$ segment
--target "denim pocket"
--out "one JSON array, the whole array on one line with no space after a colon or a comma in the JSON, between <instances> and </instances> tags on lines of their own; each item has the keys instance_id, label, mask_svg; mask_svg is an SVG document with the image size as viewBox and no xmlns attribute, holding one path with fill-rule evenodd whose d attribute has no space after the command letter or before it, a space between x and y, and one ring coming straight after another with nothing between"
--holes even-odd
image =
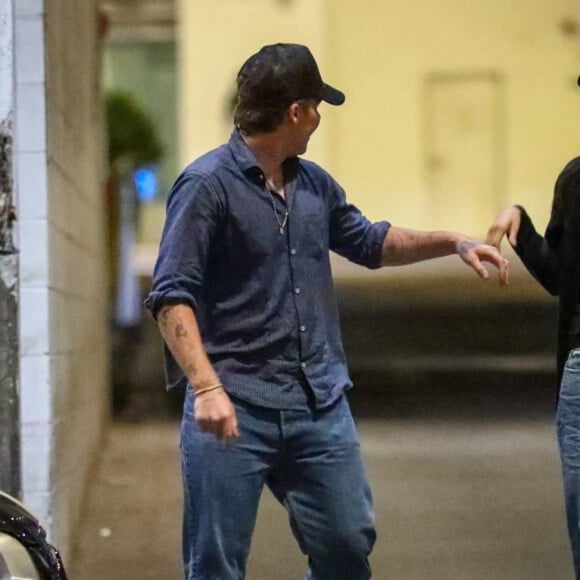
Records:
<instances>
[{"instance_id":1,"label":"denim pocket","mask_svg":"<svg viewBox=\"0 0 580 580\"><path fill-rule=\"evenodd\" d=\"M580 373L580 349L574 349L570 351L570 352L567 360L565 364L565 370L574 373Z\"/></svg>"},{"instance_id":2,"label":"denim pocket","mask_svg":"<svg viewBox=\"0 0 580 580\"><path fill-rule=\"evenodd\" d=\"M565 365L560 387L560 399L558 407L559 417L567 422L580 423L580 350L572 350Z\"/></svg>"},{"instance_id":3,"label":"denim pocket","mask_svg":"<svg viewBox=\"0 0 580 580\"><path fill-rule=\"evenodd\" d=\"M565 367L560 388L560 394L557 411L557 430L562 462L567 469L579 469L580 463L580 357L572 352Z\"/></svg>"}]
</instances>

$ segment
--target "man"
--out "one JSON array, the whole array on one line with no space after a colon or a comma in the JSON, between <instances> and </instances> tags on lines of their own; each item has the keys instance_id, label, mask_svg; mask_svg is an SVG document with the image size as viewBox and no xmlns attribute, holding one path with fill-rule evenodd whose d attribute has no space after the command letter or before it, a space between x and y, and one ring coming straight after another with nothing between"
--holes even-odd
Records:
<instances>
[{"instance_id":1,"label":"man","mask_svg":"<svg viewBox=\"0 0 580 580\"><path fill-rule=\"evenodd\" d=\"M249 58L239 71L235 129L228 143L193 162L179 177L169 197L166 222L148 306L156 317L169 350L166 361L174 386L187 386L181 442L185 500L183 549L186 578L230 580L243 578L260 495L265 483L288 511L292 530L309 563L310 580L363 580L372 576L367 558L375 541L372 502L353 421L344 391L352 386L343 352L329 260L329 249L367 268L399 265L456 253L483 278L488 278L482 259L499 267L501 282L507 282L507 263L496 249L455 234L418 232L366 220L331 176L315 164L299 159L320 121L319 102L342 105L345 95L323 82L313 56L304 45L278 44L265 47Z\"/></svg>"},{"instance_id":2,"label":"man","mask_svg":"<svg viewBox=\"0 0 580 580\"><path fill-rule=\"evenodd\" d=\"M559 298L557 373L559 392L557 408L557 434L562 464L567 521L576 579L580 579L580 320L580 157L569 162L560 174L556 182L550 219L544 237L537 233L531 219L522 206L509 207L501 212L491 226L486 240L499 249L503 237L507 236L508 240L528 270L549 293Z\"/></svg>"}]
</instances>

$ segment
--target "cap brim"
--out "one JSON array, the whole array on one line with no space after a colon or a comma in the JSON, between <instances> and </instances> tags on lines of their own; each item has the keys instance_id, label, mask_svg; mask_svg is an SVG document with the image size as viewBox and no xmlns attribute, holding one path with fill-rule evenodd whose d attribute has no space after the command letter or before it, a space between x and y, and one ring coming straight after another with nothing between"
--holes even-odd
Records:
<instances>
[{"instance_id":1,"label":"cap brim","mask_svg":"<svg viewBox=\"0 0 580 580\"><path fill-rule=\"evenodd\" d=\"M342 105L345 101L345 95L340 91L334 88L327 84L323 83L320 93L320 98L324 101L330 104L335 106Z\"/></svg>"}]
</instances>

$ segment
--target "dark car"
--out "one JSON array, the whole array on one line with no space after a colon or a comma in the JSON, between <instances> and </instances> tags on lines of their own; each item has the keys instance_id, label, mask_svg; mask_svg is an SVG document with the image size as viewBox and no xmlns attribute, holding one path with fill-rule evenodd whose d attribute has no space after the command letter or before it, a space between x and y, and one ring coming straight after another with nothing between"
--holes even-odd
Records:
<instances>
[{"instance_id":1,"label":"dark car","mask_svg":"<svg viewBox=\"0 0 580 580\"><path fill-rule=\"evenodd\" d=\"M46 540L46 533L35 516L30 513L21 503L7 494L0 492L0 580L68 580L59 552Z\"/></svg>"}]
</instances>

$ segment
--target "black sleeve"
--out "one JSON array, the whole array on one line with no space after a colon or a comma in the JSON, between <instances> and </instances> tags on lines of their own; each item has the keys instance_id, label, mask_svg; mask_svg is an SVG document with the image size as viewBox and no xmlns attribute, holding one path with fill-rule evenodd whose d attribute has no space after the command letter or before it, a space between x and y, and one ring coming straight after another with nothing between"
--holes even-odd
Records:
<instances>
[{"instance_id":1,"label":"black sleeve","mask_svg":"<svg viewBox=\"0 0 580 580\"><path fill-rule=\"evenodd\" d=\"M551 217L544 236L542 236L537 232L531 219L523 207L518 206L521 212L521 223L517 238L517 244L514 250L528 270L541 285L552 295L558 296L560 288L560 276L558 252L562 234L562 218L559 206L555 198L552 208Z\"/></svg>"}]
</instances>

